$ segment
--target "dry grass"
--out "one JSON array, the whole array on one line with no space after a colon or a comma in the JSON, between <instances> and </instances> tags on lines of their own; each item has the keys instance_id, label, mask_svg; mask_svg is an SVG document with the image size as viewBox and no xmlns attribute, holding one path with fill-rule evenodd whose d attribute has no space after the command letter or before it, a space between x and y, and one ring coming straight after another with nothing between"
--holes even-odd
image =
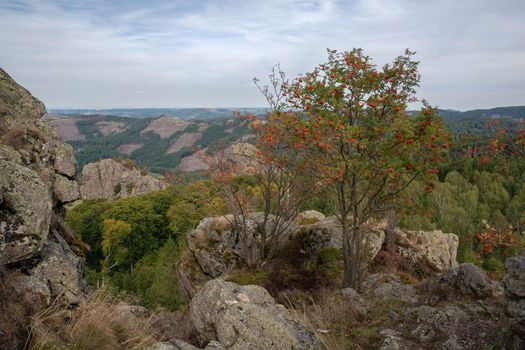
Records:
<instances>
[{"instance_id":1,"label":"dry grass","mask_svg":"<svg viewBox=\"0 0 525 350\"><path fill-rule=\"evenodd\" d=\"M29 143L29 138L31 138L37 142L42 143L48 142L48 137L42 131L37 128L33 126L28 126L24 124L17 124L9 125L2 121L0 124L0 138L4 144L8 145L12 147L17 150L24 149L29 151L32 147L30 141Z\"/></svg>"},{"instance_id":2,"label":"dry grass","mask_svg":"<svg viewBox=\"0 0 525 350\"><path fill-rule=\"evenodd\" d=\"M397 300L381 301L375 300L370 303L370 312L365 316L360 316L349 299L345 298L338 289L326 289L318 292L306 303L299 305L291 300L288 306L305 327L316 333L323 345L330 350L369 349L380 348L381 338L379 334L381 329L394 327L393 321L388 316L389 311L398 311L404 306Z\"/></svg>"},{"instance_id":3,"label":"dry grass","mask_svg":"<svg viewBox=\"0 0 525 350\"><path fill-rule=\"evenodd\" d=\"M117 306L117 301L107 291L98 291L93 294L83 303L74 309L66 307L57 302L35 315L31 324L31 349L76 349L80 350L101 349L143 349L156 341L151 318L137 318L127 310Z\"/></svg>"},{"instance_id":4,"label":"dry grass","mask_svg":"<svg viewBox=\"0 0 525 350\"><path fill-rule=\"evenodd\" d=\"M328 349L360 349L359 345L353 342L352 332L356 325L360 323L359 316L350 302L342 296L338 290L334 291L326 290L318 294L314 300L307 304L291 306L291 310L304 326L316 333L323 345Z\"/></svg>"}]
</instances>

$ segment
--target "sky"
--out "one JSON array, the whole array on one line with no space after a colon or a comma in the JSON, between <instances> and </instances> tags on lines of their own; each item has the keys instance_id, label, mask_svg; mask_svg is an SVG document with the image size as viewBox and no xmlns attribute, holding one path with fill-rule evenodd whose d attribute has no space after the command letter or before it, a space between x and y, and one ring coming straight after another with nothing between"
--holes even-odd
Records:
<instances>
[{"instance_id":1,"label":"sky","mask_svg":"<svg viewBox=\"0 0 525 350\"><path fill-rule=\"evenodd\" d=\"M265 101L253 83L253 76L265 80L274 64L278 63L290 78L308 71L327 60L326 48L344 51L360 46L380 66L392 60L407 48L416 51L422 77L418 97L440 107L463 110L525 104L525 0L306 0L188 0L184 1L96 0L0 0L0 66L50 108L167 107L265 107Z\"/></svg>"}]
</instances>

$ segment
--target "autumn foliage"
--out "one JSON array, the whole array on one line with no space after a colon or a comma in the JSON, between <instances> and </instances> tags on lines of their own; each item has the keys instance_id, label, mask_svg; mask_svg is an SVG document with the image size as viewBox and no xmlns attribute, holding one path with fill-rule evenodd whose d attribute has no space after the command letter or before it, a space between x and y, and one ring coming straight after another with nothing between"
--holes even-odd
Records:
<instances>
[{"instance_id":1,"label":"autumn foliage","mask_svg":"<svg viewBox=\"0 0 525 350\"><path fill-rule=\"evenodd\" d=\"M263 148L274 147L284 148L293 153L293 158L303 160L305 169L314 174L322 185L331 187L337 193L339 217L343 228L343 250L345 263L344 286L359 286L362 262L365 256L366 245L363 241L370 219L384 214L396 196L418 177L423 178L436 173L449 147L448 135L435 110L425 103L423 109L413 117L406 112L408 104L416 101L415 91L420 79L416 62L412 60L412 53L408 51L379 70L359 48L349 52L328 51L328 62L320 65L311 72L294 79L291 83L285 83L286 99L279 110L285 111L272 116L265 127L266 134L262 141ZM427 191L432 190L432 184L428 182Z\"/></svg>"}]
</instances>

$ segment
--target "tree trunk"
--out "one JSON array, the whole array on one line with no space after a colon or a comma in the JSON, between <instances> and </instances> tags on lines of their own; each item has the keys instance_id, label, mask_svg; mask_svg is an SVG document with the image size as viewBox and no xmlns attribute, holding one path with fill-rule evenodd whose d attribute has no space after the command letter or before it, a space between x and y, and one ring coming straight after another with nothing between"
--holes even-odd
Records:
<instances>
[{"instance_id":1,"label":"tree trunk","mask_svg":"<svg viewBox=\"0 0 525 350\"><path fill-rule=\"evenodd\" d=\"M342 226L342 245L343 255L343 279L342 288L351 287L352 275L352 261L351 257L352 255L350 242L350 238L348 230L346 218L342 218L341 222Z\"/></svg>"},{"instance_id":2,"label":"tree trunk","mask_svg":"<svg viewBox=\"0 0 525 350\"><path fill-rule=\"evenodd\" d=\"M397 215L395 211L396 210L391 209L387 214L386 220L387 220L386 226L385 249L389 251L393 250L395 246L395 229L397 225Z\"/></svg>"}]
</instances>

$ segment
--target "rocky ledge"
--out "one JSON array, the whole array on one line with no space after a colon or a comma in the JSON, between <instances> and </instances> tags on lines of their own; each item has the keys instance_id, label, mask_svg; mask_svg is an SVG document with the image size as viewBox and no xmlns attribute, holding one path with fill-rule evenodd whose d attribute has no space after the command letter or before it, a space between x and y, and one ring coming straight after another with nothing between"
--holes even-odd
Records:
<instances>
[{"instance_id":1,"label":"rocky ledge","mask_svg":"<svg viewBox=\"0 0 525 350\"><path fill-rule=\"evenodd\" d=\"M150 175L145 173L130 161L109 159L104 159L97 162L85 165L82 172L83 183L80 187L80 192L83 200L102 198L108 199L121 198L164 189L168 187L167 183Z\"/></svg>"},{"instance_id":2,"label":"rocky ledge","mask_svg":"<svg viewBox=\"0 0 525 350\"><path fill-rule=\"evenodd\" d=\"M83 254L87 247L77 239L64 222L64 205L79 199L79 186L75 179L76 165L71 146L62 143L52 128L42 119L45 109L43 104L17 83L4 71L0 69L0 277L1 281L0 298L0 348L17 348L25 342L24 334L30 315L59 295L66 303L78 303L84 296L86 289Z\"/></svg>"}]
</instances>

